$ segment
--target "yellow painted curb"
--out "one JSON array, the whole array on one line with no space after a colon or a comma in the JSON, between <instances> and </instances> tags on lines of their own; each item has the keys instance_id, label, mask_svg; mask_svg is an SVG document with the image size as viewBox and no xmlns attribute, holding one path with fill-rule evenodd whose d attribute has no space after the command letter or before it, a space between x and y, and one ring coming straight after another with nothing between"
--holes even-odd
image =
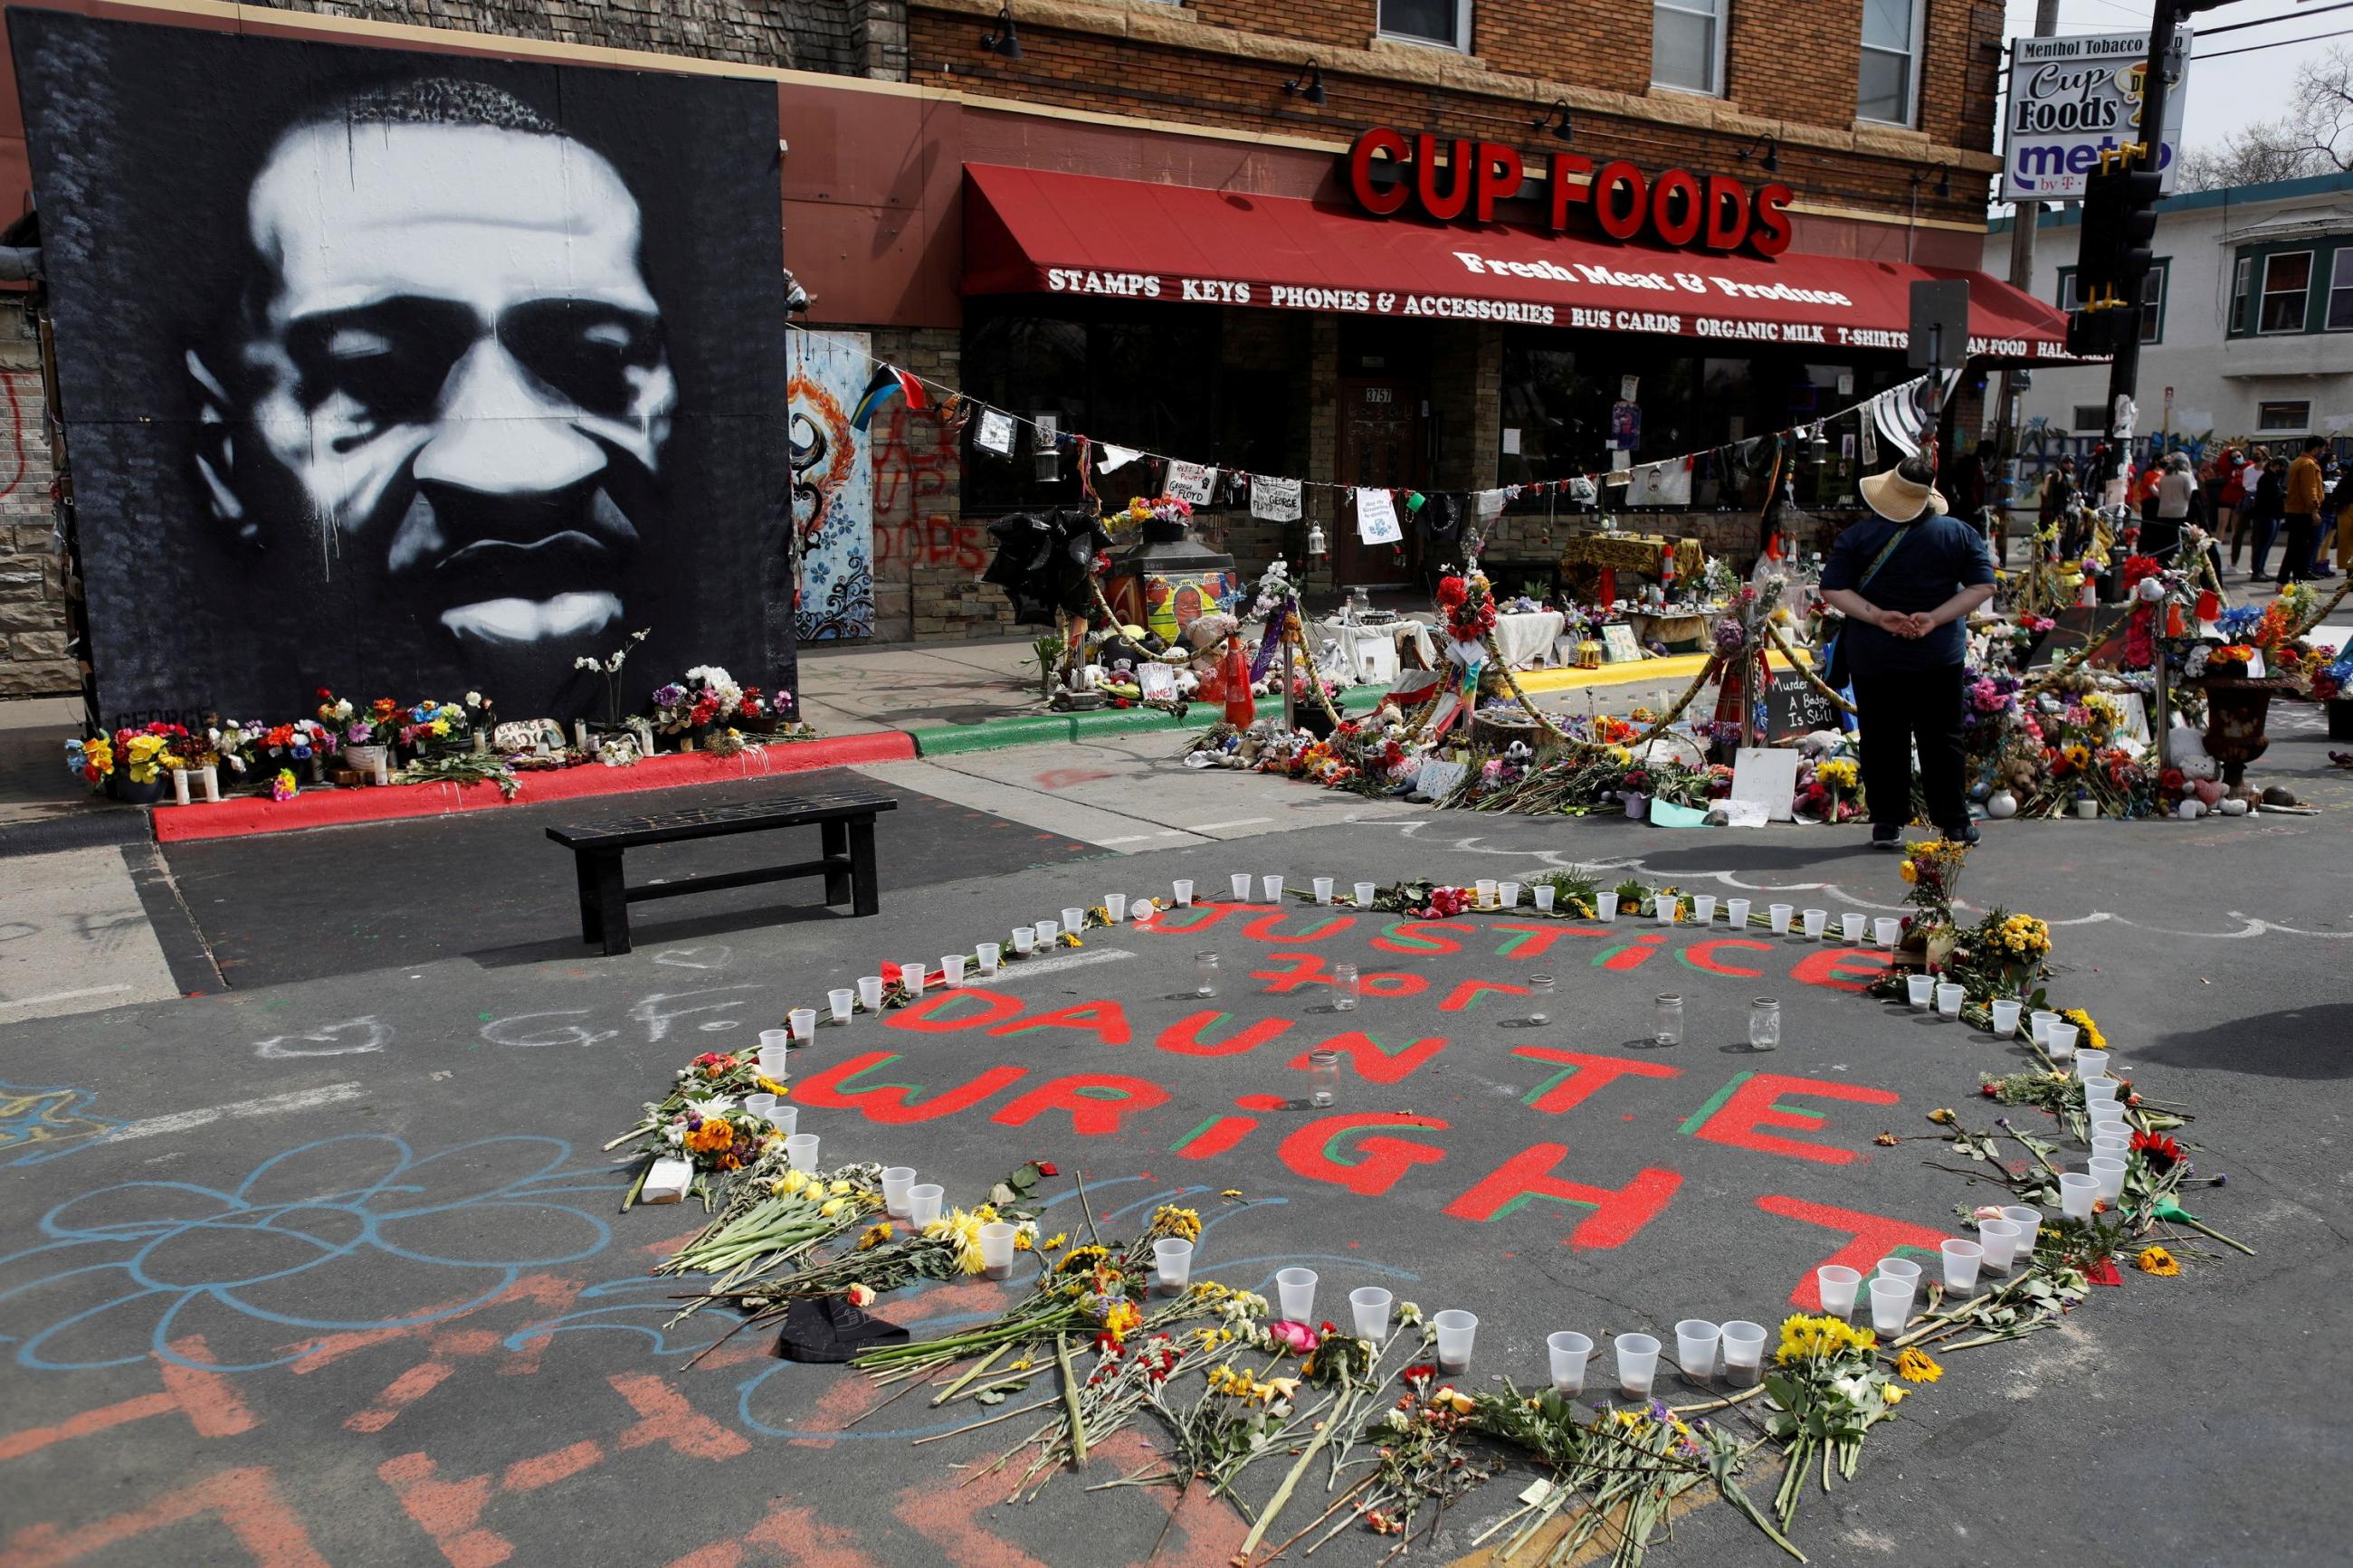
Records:
<instances>
[{"instance_id":1,"label":"yellow painted curb","mask_svg":"<svg viewBox=\"0 0 2353 1568\"><path fill-rule=\"evenodd\" d=\"M1699 675L1706 667L1710 655L1686 654L1586 668L1560 668L1517 672L1514 676L1521 689L1532 695L1638 682L1687 680ZM1788 660L1769 650L1766 658L1773 664L1787 667Z\"/></svg>"}]
</instances>

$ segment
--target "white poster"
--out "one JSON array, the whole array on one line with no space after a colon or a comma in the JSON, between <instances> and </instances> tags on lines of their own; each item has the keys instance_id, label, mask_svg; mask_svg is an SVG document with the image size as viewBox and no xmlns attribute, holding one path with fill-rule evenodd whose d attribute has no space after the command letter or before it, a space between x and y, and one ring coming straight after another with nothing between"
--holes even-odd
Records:
<instances>
[{"instance_id":1,"label":"white poster","mask_svg":"<svg viewBox=\"0 0 2353 1568\"><path fill-rule=\"evenodd\" d=\"M1171 460L1165 487L1167 494L1195 505L1201 505L1209 501L1218 471L1214 467Z\"/></svg>"},{"instance_id":2,"label":"white poster","mask_svg":"<svg viewBox=\"0 0 2353 1568\"><path fill-rule=\"evenodd\" d=\"M1302 480L1267 476L1252 476L1250 482L1250 507L1251 517L1264 521L1285 522L1298 521L1302 515Z\"/></svg>"},{"instance_id":3,"label":"white poster","mask_svg":"<svg viewBox=\"0 0 2353 1568\"><path fill-rule=\"evenodd\" d=\"M1639 465L1633 468L1626 502L1629 507L1690 505L1692 491L1692 468L1685 459L1677 458L1660 463Z\"/></svg>"},{"instance_id":4,"label":"white poster","mask_svg":"<svg viewBox=\"0 0 2353 1568\"><path fill-rule=\"evenodd\" d=\"M1795 749L1743 747L1736 752L1731 800L1756 803L1763 807L1767 820L1792 821L1799 754Z\"/></svg>"},{"instance_id":5,"label":"white poster","mask_svg":"<svg viewBox=\"0 0 2353 1568\"><path fill-rule=\"evenodd\" d=\"M2087 175L2097 168L2100 150L2138 140L2148 37L2146 32L2014 40L2005 108L2002 200L2081 201ZM2192 39L2190 27L2178 29L2170 57L2160 165L2165 194L2175 190L2187 88L2186 72Z\"/></svg>"},{"instance_id":6,"label":"white poster","mask_svg":"<svg viewBox=\"0 0 2353 1568\"><path fill-rule=\"evenodd\" d=\"M1139 667L1137 671L1139 685L1143 698L1147 700L1172 700L1177 696L1174 667L1164 663L1145 662Z\"/></svg>"},{"instance_id":7,"label":"white poster","mask_svg":"<svg viewBox=\"0 0 2353 1568\"><path fill-rule=\"evenodd\" d=\"M1353 491L1360 540L1368 544L1392 544L1401 542L1403 536L1391 493L1384 489L1366 488Z\"/></svg>"},{"instance_id":8,"label":"white poster","mask_svg":"<svg viewBox=\"0 0 2353 1568\"><path fill-rule=\"evenodd\" d=\"M1602 627L1605 661L1610 663L1639 661L1645 656L1630 625L1624 623L1612 623Z\"/></svg>"},{"instance_id":9,"label":"white poster","mask_svg":"<svg viewBox=\"0 0 2353 1568\"><path fill-rule=\"evenodd\" d=\"M980 416L976 436L976 443L982 449L1002 456L1010 456L1013 450L1014 423L1009 414L994 409L985 409Z\"/></svg>"}]
</instances>

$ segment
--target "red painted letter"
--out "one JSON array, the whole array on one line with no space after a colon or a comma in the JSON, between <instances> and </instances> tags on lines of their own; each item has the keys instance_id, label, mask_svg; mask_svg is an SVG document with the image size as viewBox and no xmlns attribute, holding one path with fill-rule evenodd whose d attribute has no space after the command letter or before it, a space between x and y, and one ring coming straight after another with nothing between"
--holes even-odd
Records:
<instances>
[{"instance_id":1,"label":"red painted letter","mask_svg":"<svg viewBox=\"0 0 2353 1568\"><path fill-rule=\"evenodd\" d=\"M958 1088L942 1091L917 1104L912 1097L922 1092L921 1085L881 1084L853 1090L845 1087L853 1079L901 1058L895 1053L874 1051L854 1057L792 1084L789 1097L794 1103L825 1109L856 1109L869 1121L891 1125L927 1121L967 1109L1026 1075L1026 1068L1008 1065L992 1068Z\"/></svg>"},{"instance_id":2,"label":"red painted letter","mask_svg":"<svg viewBox=\"0 0 2353 1568\"><path fill-rule=\"evenodd\" d=\"M1145 1079L1117 1074L1072 1074L1055 1079L1008 1103L992 1117L992 1121L1009 1126L1023 1126L1045 1110L1062 1110L1071 1113L1074 1133L1089 1137L1115 1134L1124 1117L1154 1109L1168 1100L1168 1092Z\"/></svg>"},{"instance_id":3,"label":"red painted letter","mask_svg":"<svg viewBox=\"0 0 2353 1568\"><path fill-rule=\"evenodd\" d=\"M1077 1004L1031 1017L997 1026L989 1031L992 1035L1019 1035L1048 1026L1093 1033L1105 1044L1114 1046L1128 1044L1132 1034L1120 1004L1110 1000L1097 1000Z\"/></svg>"},{"instance_id":4,"label":"red painted letter","mask_svg":"<svg viewBox=\"0 0 2353 1568\"><path fill-rule=\"evenodd\" d=\"M1856 993L1866 991L1870 983L1890 968L1890 957L1883 951L1855 948L1838 948L1817 952L1804 959L1792 972L1792 978L1799 983ZM1841 975L1860 976L1855 980L1841 979Z\"/></svg>"},{"instance_id":5,"label":"red painted letter","mask_svg":"<svg viewBox=\"0 0 2353 1568\"><path fill-rule=\"evenodd\" d=\"M1414 1165L1443 1161L1446 1152L1433 1145L1384 1135L1368 1136L1356 1145L1357 1159L1349 1163L1336 1157L1339 1142L1356 1129L1388 1126L1445 1130L1449 1124L1442 1120L1401 1113L1357 1113L1322 1118L1305 1124L1284 1140L1278 1152L1286 1167L1301 1177L1342 1186L1359 1195L1378 1195L1385 1193Z\"/></svg>"},{"instance_id":6,"label":"red painted letter","mask_svg":"<svg viewBox=\"0 0 2353 1568\"><path fill-rule=\"evenodd\" d=\"M1868 1275L1879 1260L1903 1247L1919 1249L1935 1260L1941 1244L1951 1234L1902 1221L1770 1194L1756 1199L1757 1207L1767 1213L1847 1233L1852 1240L1820 1262L1849 1267ZM1788 1300L1802 1311L1820 1311L1820 1300L1816 1273L1810 1268Z\"/></svg>"},{"instance_id":7,"label":"red painted letter","mask_svg":"<svg viewBox=\"0 0 2353 1568\"><path fill-rule=\"evenodd\" d=\"M1719 949L1736 948L1767 952L1774 951L1774 944L1751 939L1730 938L1702 942L1688 949L1682 954L1685 962L1695 968L1717 974L1745 978L1760 978L1763 971L1721 963L1713 956Z\"/></svg>"},{"instance_id":8,"label":"red painted letter","mask_svg":"<svg viewBox=\"0 0 2353 1568\"><path fill-rule=\"evenodd\" d=\"M1342 1052L1358 1075L1377 1083L1393 1083L1400 1080L1448 1045L1445 1037L1428 1037L1392 1051L1375 1037L1364 1033L1347 1033L1324 1042L1320 1047ZM1309 1053L1302 1053L1287 1065L1295 1069L1305 1069L1309 1065Z\"/></svg>"},{"instance_id":9,"label":"red painted letter","mask_svg":"<svg viewBox=\"0 0 2353 1568\"><path fill-rule=\"evenodd\" d=\"M1266 1018L1228 1039L1213 1044L1202 1040L1203 1030L1229 1020L1230 1015L1215 1010L1195 1013L1163 1030L1155 1043L1157 1048L1170 1053L1199 1057L1219 1057L1244 1054L1286 1032L1291 1026L1291 1019Z\"/></svg>"},{"instance_id":10,"label":"red painted letter","mask_svg":"<svg viewBox=\"0 0 2353 1568\"><path fill-rule=\"evenodd\" d=\"M1846 1165L1863 1157L1860 1151L1783 1138L1759 1130L1771 1127L1808 1131L1820 1130L1826 1119L1821 1113L1779 1107L1775 1103L1783 1094L1798 1094L1873 1105L1894 1105L1901 1099L1895 1092L1869 1087L1759 1072L1738 1081L1725 1100L1694 1131L1697 1138L1735 1147L1824 1163Z\"/></svg>"},{"instance_id":11,"label":"red painted letter","mask_svg":"<svg viewBox=\"0 0 2353 1568\"><path fill-rule=\"evenodd\" d=\"M1669 1205L1683 1180L1676 1173L1645 1167L1621 1189L1609 1189L1567 1180L1552 1174L1569 1149L1562 1144L1538 1143L1522 1152L1447 1206L1444 1212L1452 1217L1478 1221L1495 1220L1514 1212L1533 1197L1591 1208L1572 1229L1565 1244L1587 1249L1612 1249L1630 1238Z\"/></svg>"},{"instance_id":12,"label":"red painted letter","mask_svg":"<svg viewBox=\"0 0 2353 1568\"><path fill-rule=\"evenodd\" d=\"M1601 1056L1577 1051L1533 1046L1514 1047L1512 1055L1529 1059L1566 1064L1566 1068L1525 1101L1539 1111L1558 1114L1580 1105L1609 1082L1623 1076L1665 1079L1680 1076L1681 1069L1664 1064Z\"/></svg>"}]
</instances>

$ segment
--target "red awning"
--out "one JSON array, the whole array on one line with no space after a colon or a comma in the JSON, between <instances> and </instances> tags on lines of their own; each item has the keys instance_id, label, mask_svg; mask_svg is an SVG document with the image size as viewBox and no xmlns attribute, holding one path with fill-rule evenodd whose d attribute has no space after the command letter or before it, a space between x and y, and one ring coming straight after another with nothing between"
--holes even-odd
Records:
<instances>
[{"instance_id":1,"label":"red awning","mask_svg":"<svg viewBox=\"0 0 2353 1568\"><path fill-rule=\"evenodd\" d=\"M1502 227L1447 226L1336 211L1306 200L1017 168L966 164L965 294L1047 293L1220 303L1663 333L1713 340L1822 344L1834 348L1904 348L1907 343L1912 281L1966 278L1971 287L1970 353L2007 359L2066 359L2064 315L1979 272L1787 253L1778 258L1659 251Z\"/></svg>"}]
</instances>

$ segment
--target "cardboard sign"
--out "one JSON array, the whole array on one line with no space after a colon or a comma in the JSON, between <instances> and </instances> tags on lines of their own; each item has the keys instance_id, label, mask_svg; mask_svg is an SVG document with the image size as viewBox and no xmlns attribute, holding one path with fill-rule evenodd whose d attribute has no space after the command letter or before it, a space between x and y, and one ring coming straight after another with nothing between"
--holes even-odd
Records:
<instances>
[{"instance_id":1,"label":"cardboard sign","mask_svg":"<svg viewBox=\"0 0 2353 1568\"><path fill-rule=\"evenodd\" d=\"M1742 747L1736 752L1731 802L1752 803L1765 810L1767 820L1793 821L1793 806L1799 756L1795 749Z\"/></svg>"},{"instance_id":2,"label":"cardboard sign","mask_svg":"<svg viewBox=\"0 0 2353 1568\"><path fill-rule=\"evenodd\" d=\"M1250 481L1250 508L1251 516L1259 520L1283 522L1298 521L1302 515L1302 480L1254 475Z\"/></svg>"},{"instance_id":3,"label":"cardboard sign","mask_svg":"<svg viewBox=\"0 0 2353 1568\"><path fill-rule=\"evenodd\" d=\"M1172 700L1177 696L1174 668L1166 663L1145 662L1138 668L1137 676L1143 698L1147 700Z\"/></svg>"},{"instance_id":4,"label":"cardboard sign","mask_svg":"<svg viewBox=\"0 0 2353 1568\"><path fill-rule=\"evenodd\" d=\"M1219 469L1215 468L1193 463L1173 461L1169 464L1166 488L1167 494L1195 505L1202 505L1209 500Z\"/></svg>"},{"instance_id":5,"label":"cardboard sign","mask_svg":"<svg viewBox=\"0 0 2353 1568\"><path fill-rule=\"evenodd\" d=\"M1422 763L1416 777L1415 791L1435 800L1442 797L1459 784L1468 771L1468 763L1431 759Z\"/></svg>"},{"instance_id":6,"label":"cardboard sign","mask_svg":"<svg viewBox=\"0 0 2353 1568\"><path fill-rule=\"evenodd\" d=\"M1644 652L1637 640L1631 625L1618 623L1601 627L1605 659L1609 663L1636 661L1644 658Z\"/></svg>"},{"instance_id":7,"label":"cardboard sign","mask_svg":"<svg viewBox=\"0 0 2353 1568\"><path fill-rule=\"evenodd\" d=\"M1778 746L1821 729L1834 731L1841 728L1837 709L1813 687L1800 669L1777 665L1771 668L1766 682L1766 735L1768 744Z\"/></svg>"},{"instance_id":8,"label":"cardboard sign","mask_svg":"<svg viewBox=\"0 0 2353 1568\"><path fill-rule=\"evenodd\" d=\"M1395 544L1402 542L1403 535L1391 494L1388 489L1366 488L1353 491L1359 538L1367 544Z\"/></svg>"},{"instance_id":9,"label":"cardboard sign","mask_svg":"<svg viewBox=\"0 0 2353 1568\"><path fill-rule=\"evenodd\" d=\"M1728 827L1764 827L1770 820L1769 809L1765 802L1726 799L1716 804L1725 817L1725 826Z\"/></svg>"}]
</instances>

